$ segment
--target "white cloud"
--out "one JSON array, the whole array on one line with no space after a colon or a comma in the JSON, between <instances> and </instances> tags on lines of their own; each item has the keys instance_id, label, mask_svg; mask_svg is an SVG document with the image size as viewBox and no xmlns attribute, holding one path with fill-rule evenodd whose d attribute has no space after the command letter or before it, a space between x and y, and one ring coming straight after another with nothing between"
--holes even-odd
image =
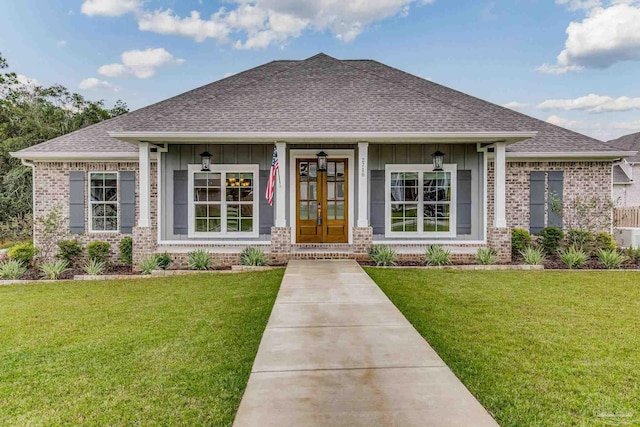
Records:
<instances>
[{"instance_id":1,"label":"white cloud","mask_svg":"<svg viewBox=\"0 0 640 427\"><path fill-rule=\"evenodd\" d=\"M139 30L169 35L188 37L200 42L211 39L221 42L229 42L237 49L261 49L273 44L285 45L290 39L298 37L306 30L322 32L329 30L337 39L350 43L372 23L395 16L403 17L408 14L411 6L429 4L435 0L322 0L310 1L288 0L228 0L227 5L236 6L229 9L223 7L208 17L202 17L198 11L191 11L189 15L184 17L178 15L171 9L150 11L143 9L141 0L86 0L83 4L83 14L117 16L126 13L133 13L137 19Z\"/></svg>"},{"instance_id":2,"label":"white cloud","mask_svg":"<svg viewBox=\"0 0 640 427\"><path fill-rule=\"evenodd\" d=\"M38 86L40 83L37 79L31 78L25 75L21 74L16 74L16 78L19 84L27 86Z\"/></svg>"},{"instance_id":3,"label":"white cloud","mask_svg":"<svg viewBox=\"0 0 640 427\"><path fill-rule=\"evenodd\" d=\"M502 105L503 107L515 110L520 110L525 108L529 106L529 104L515 101L512 101Z\"/></svg>"},{"instance_id":4,"label":"white cloud","mask_svg":"<svg viewBox=\"0 0 640 427\"><path fill-rule=\"evenodd\" d=\"M602 5L602 0L556 0L556 4L562 5L566 5L568 9L573 11L580 10L588 10Z\"/></svg>"},{"instance_id":5,"label":"white cloud","mask_svg":"<svg viewBox=\"0 0 640 427\"><path fill-rule=\"evenodd\" d=\"M167 51L163 48L158 48L154 49L138 50L127 51L123 52L121 56L122 63L114 63L101 66L98 70L99 74L109 77L126 77L131 76L143 79L151 77L155 74L157 68L162 66L180 64L184 63L185 59L176 59Z\"/></svg>"},{"instance_id":6,"label":"white cloud","mask_svg":"<svg viewBox=\"0 0 640 427\"><path fill-rule=\"evenodd\" d=\"M567 36L565 47L557 57L557 64L553 65L545 64L539 67L538 71L545 73L560 74L585 68L605 68L622 61L635 61L640 60L640 3L636 0L615 0L607 7L594 7L589 10L586 17L581 21L575 21L570 23L566 30ZM574 3L566 1L562 3ZM587 1L579 3L591 3Z\"/></svg>"},{"instance_id":7,"label":"white cloud","mask_svg":"<svg viewBox=\"0 0 640 427\"><path fill-rule=\"evenodd\" d=\"M120 16L128 13L132 13L138 11L141 5L141 0L85 0L81 6L81 12L86 15L91 16L108 16L112 17L116 16Z\"/></svg>"},{"instance_id":8,"label":"white cloud","mask_svg":"<svg viewBox=\"0 0 640 427\"><path fill-rule=\"evenodd\" d=\"M60 40L55 44L59 47L63 47L67 46L68 42L65 40Z\"/></svg>"},{"instance_id":9,"label":"white cloud","mask_svg":"<svg viewBox=\"0 0 640 427\"><path fill-rule=\"evenodd\" d=\"M119 88L106 81L101 80L97 78L92 77L82 80L79 84L79 89L86 90L98 90L102 89L111 90L115 92L119 92Z\"/></svg>"},{"instance_id":10,"label":"white cloud","mask_svg":"<svg viewBox=\"0 0 640 427\"><path fill-rule=\"evenodd\" d=\"M581 122L574 120L570 120L554 115L550 116L546 119L547 122L552 124L558 126L571 129L574 129L581 124Z\"/></svg>"},{"instance_id":11,"label":"white cloud","mask_svg":"<svg viewBox=\"0 0 640 427\"><path fill-rule=\"evenodd\" d=\"M604 96L593 94L589 94L585 96L572 99L555 99L547 100L539 104L538 108L546 110L553 109L566 110L583 110L594 113L607 112L614 112L627 111L636 109L640 109L640 97L633 98L625 96L615 98L608 96Z\"/></svg>"}]
</instances>

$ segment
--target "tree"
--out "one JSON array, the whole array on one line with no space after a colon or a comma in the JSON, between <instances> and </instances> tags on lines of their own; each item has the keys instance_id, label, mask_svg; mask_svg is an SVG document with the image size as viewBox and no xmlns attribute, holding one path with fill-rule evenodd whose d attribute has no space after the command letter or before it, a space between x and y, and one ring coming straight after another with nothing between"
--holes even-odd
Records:
<instances>
[{"instance_id":1,"label":"tree","mask_svg":"<svg viewBox=\"0 0 640 427\"><path fill-rule=\"evenodd\" d=\"M103 100L91 101L61 85L46 87L38 84L21 82L16 72L8 72L9 64L0 52L0 240L5 239L25 238L30 235L31 229L29 225L32 210L31 171L17 159L11 157L9 153L23 149L79 129L125 113L129 111L127 105L119 99L112 108L106 108Z\"/></svg>"}]
</instances>

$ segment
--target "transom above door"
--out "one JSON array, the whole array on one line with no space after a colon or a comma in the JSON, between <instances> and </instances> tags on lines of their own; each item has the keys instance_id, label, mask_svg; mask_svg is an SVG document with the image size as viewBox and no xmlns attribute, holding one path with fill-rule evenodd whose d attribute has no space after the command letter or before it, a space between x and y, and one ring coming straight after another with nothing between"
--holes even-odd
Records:
<instances>
[{"instance_id":1,"label":"transom above door","mask_svg":"<svg viewBox=\"0 0 640 427\"><path fill-rule=\"evenodd\" d=\"M326 171L319 171L317 159L297 159L296 172L296 241L300 243L348 243L348 159L328 159Z\"/></svg>"}]
</instances>

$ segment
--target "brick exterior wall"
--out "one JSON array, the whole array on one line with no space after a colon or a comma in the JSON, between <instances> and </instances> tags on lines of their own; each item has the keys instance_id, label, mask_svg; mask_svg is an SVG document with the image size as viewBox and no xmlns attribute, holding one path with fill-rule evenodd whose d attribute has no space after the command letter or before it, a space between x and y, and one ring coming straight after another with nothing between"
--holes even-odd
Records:
<instances>
[{"instance_id":1,"label":"brick exterior wall","mask_svg":"<svg viewBox=\"0 0 640 427\"><path fill-rule=\"evenodd\" d=\"M504 228L488 227L487 240L488 246L496 251L497 257L497 261L500 263L506 263L511 261L511 254L512 250L511 243L511 228Z\"/></svg>"},{"instance_id":2,"label":"brick exterior wall","mask_svg":"<svg viewBox=\"0 0 640 427\"><path fill-rule=\"evenodd\" d=\"M59 237L66 239L76 238L85 245L91 241L99 240L111 243L113 261L118 263L118 245L121 239L132 234L123 234L118 231L93 233L89 233L88 183L85 192L86 203L85 210L85 234L69 234L69 171L102 172L136 171L136 220L139 212L138 177L138 162L35 162L34 179L33 178L35 196L34 205L34 241L37 246L42 237L42 228L36 219L45 217L55 206L59 206L63 219L63 227ZM151 222L155 231L157 220L156 204L157 180L156 163L151 162ZM120 189L118 187L118 200L121 200ZM120 223L120 211L118 211L118 223ZM136 252L136 245L134 241L134 257ZM85 178L88 182L88 174Z\"/></svg>"},{"instance_id":3,"label":"brick exterior wall","mask_svg":"<svg viewBox=\"0 0 640 427\"><path fill-rule=\"evenodd\" d=\"M573 204L577 197L584 199L596 196L598 206L597 211L603 212L605 216L610 209L612 179L611 172L612 162L507 162L506 177L506 210L507 228L520 228L529 229L530 221L529 203L530 199L530 171L563 171L563 190L564 228L568 228L577 223L577 217ZM494 211L494 163L489 161L487 186L488 196L488 223L490 227L493 223ZM606 226L598 227L603 231L610 231L611 219Z\"/></svg>"}]
</instances>

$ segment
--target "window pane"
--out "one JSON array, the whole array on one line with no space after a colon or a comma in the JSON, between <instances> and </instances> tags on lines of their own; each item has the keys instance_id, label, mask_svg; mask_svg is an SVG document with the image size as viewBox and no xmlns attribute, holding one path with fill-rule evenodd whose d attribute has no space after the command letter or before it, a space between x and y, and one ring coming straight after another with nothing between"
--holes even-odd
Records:
<instances>
[{"instance_id":1,"label":"window pane","mask_svg":"<svg viewBox=\"0 0 640 427\"><path fill-rule=\"evenodd\" d=\"M111 217L105 219L105 230L108 231L113 231L117 230L117 218Z\"/></svg>"},{"instance_id":2,"label":"window pane","mask_svg":"<svg viewBox=\"0 0 640 427\"><path fill-rule=\"evenodd\" d=\"M117 186L117 174L115 173L107 173L109 174L104 174L104 183L105 187L111 187L116 188Z\"/></svg>"},{"instance_id":3,"label":"window pane","mask_svg":"<svg viewBox=\"0 0 640 427\"><path fill-rule=\"evenodd\" d=\"M391 231L396 232L400 232L404 231L403 226L403 222L404 222L402 218L392 218L391 229Z\"/></svg>"},{"instance_id":4,"label":"window pane","mask_svg":"<svg viewBox=\"0 0 640 427\"><path fill-rule=\"evenodd\" d=\"M344 162L338 162L336 165L336 172L337 180L340 181L344 181L344 169L345 165Z\"/></svg>"},{"instance_id":5,"label":"window pane","mask_svg":"<svg viewBox=\"0 0 640 427\"><path fill-rule=\"evenodd\" d=\"M253 231L253 219L242 219L241 222L241 231L244 232L249 232Z\"/></svg>"},{"instance_id":6,"label":"window pane","mask_svg":"<svg viewBox=\"0 0 640 427\"><path fill-rule=\"evenodd\" d=\"M226 200L229 201L239 201L240 199L240 193L239 188L235 187L227 187L226 192Z\"/></svg>"},{"instance_id":7,"label":"window pane","mask_svg":"<svg viewBox=\"0 0 640 427\"><path fill-rule=\"evenodd\" d=\"M299 167L299 172L301 179L301 181L307 181L308 173L309 175L309 164L306 162L300 162Z\"/></svg>"},{"instance_id":8,"label":"window pane","mask_svg":"<svg viewBox=\"0 0 640 427\"><path fill-rule=\"evenodd\" d=\"M446 232L450 231L450 220L448 219L438 219L437 226L437 231L442 232Z\"/></svg>"},{"instance_id":9,"label":"window pane","mask_svg":"<svg viewBox=\"0 0 640 427\"><path fill-rule=\"evenodd\" d=\"M317 182L309 182L309 200L317 200Z\"/></svg>"},{"instance_id":10,"label":"window pane","mask_svg":"<svg viewBox=\"0 0 640 427\"><path fill-rule=\"evenodd\" d=\"M199 205L195 205L195 217L198 218L202 218L207 217L207 205L197 204Z\"/></svg>"},{"instance_id":11,"label":"window pane","mask_svg":"<svg viewBox=\"0 0 640 427\"><path fill-rule=\"evenodd\" d=\"M104 184L104 174L102 173L91 173L91 185L94 186L103 186Z\"/></svg>"},{"instance_id":12,"label":"window pane","mask_svg":"<svg viewBox=\"0 0 640 427\"><path fill-rule=\"evenodd\" d=\"M104 207L104 215L110 217L116 217L117 215L117 209L116 205L112 204L105 204Z\"/></svg>"},{"instance_id":13,"label":"window pane","mask_svg":"<svg viewBox=\"0 0 640 427\"><path fill-rule=\"evenodd\" d=\"M327 199L332 200L336 199L335 198L335 183L331 182L330 182L328 183L327 184L327 188L328 192L327 195Z\"/></svg>"},{"instance_id":14,"label":"window pane","mask_svg":"<svg viewBox=\"0 0 640 427\"><path fill-rule=\"evenodd\" d=\"M327 203L327 219L331 220L335 219L336 211L335 206L335 202L329 201Z\"/></svg>"},{"instance_id":15,"label":"window pane","mask_svg":"<svg viewBox=\"0 0 640 427\"><path fill-rule=\"evenodd\" d=\"M240 187L240 200L243 201L248 202L253 201L253 188L251 187Z\"/></svg>"},{"instance_id":16,"label":"window pane","mask_svg":"<svg viewBox=\"0 0 640 427\"><path fill-rule=\"evenodd\" d=\"M91 191L91 200L94 201L103 201L105 200L104 196L105 192L104 193L104 188L92 188Z\"/></svg>"},{"instance_id":17,"label":"window pane","mask_svg":"<svg viewBox=\"0 0 640 427\"><path fill-rule=\"evenodd\" d=\"M391 197L392 201L418 201L418 172L400 172L400 173L391 173Z\"/></svg>"},{"instance_id":18,"label":"window pane","mask_svg":"<svg viewBox=\"0 0 640 427\"><path fill-rule=\"evenodd\" d=\"M117 201L117 189L115 188L106 188L105 191L105 201Z\"/></svg>"},{"instance_id":19,"label":"window pane","mask_svg":"<svg viewBox=\"0 0 640 427\"><path fill-rule=\"evenodd\" d=\"M329 161L328 163L327 161L327 176L330 177L335 177L336 173L336 163L334 162Z\"/></svg>"},{"instance_id":20,"label":"window pane","mask_svg":"<svg viewBox=\"0 0 640 427\"><path fill-rule=\"evenodd\" d=\"M239 219L235 218L236 219L230 218L228 218L227 221L227 232L238 232L239 230Z\"/></svg>"},{"instance_id":21,"label":"window pane","mask_svg":"<svg viewBox=\"0 0 640 427\"><path fill-rule=\"evenodd\" d=\"M227 218L236 218L240 216L240 205L234 204L228 204L227 207Z\"/></svg>"},{"instance_id":22,"label":"window pane","mask_svg":"<svg viewBox=\"0 0 640 427\"><path fill-rule=\"evenodd\" d=\"M310 180L311 180L315 181L317 176L317 163L315 162L310 162L309 165L309 172Z\"/></svg>"},{"instance_id":23,"label":"window pane","mask_svg":"<svg viewBox=\"0 0 640 427\"><path fill-rule=\"evenodd\" d=\"M216 187L212 188L208 188L207 191L207 200L210 201L220 201L221 195L221 193L220 188Z\"/></svg>"},{"instance_id":24,"label":"window pane","mask_svg":"<svg viewBox=\"0 0 640 427\"><path fill-rule=\"evenodd\" d=\"M336 203L336 219L338 220L342 220L345 218L344 213L344 203L343 201L339 201L337 202Z\"/></svg>"},{"instance_id":25,"label":"window pane","mask_svg":"<svg viewBox=\"0 0 640 427\"><path fill-rule=\"evenodd\" d=\"M105 206L102 204L93 204L92 207L92 216L95 217L100 217L104 216L105 212Z\"/></svg>"},{"instance_id":26,"label":"window pane","mask_svg":"<svg viewBox=\"0 0 640 427\"><path fill-rule=\"evenodd\" d=\"M299 212L300 220L307 220L308 218L308 205L306 201L302 202L300 202L300 207Z\"/></svg>"},{"instance_id":27,"label":"window pane","mask_svg":"<svg viewBox=\"0 0 640 427\"><path fill-rule=\"evenodd\" d=\"M197 173L195 174L194 175L194 186L197 187L206 187L207 185L207 178L208 174L204 173Z\"/></svg>"},{"instance_id":28,"label":"window pane","mask_svg":"<svg viewBox=\"0 0 640 427\"><path fill-rule=\"evenodd\" d=\"M221 230L221 220L218 218L214 219L209 219L208 222L208 232L220 232Z\"/></svg>"},{"instance_id":29,"label":"window pane","mask_svg":"<svg viewBox=\"0 0 640 427\"><path fill-rule=\"evenodd\" d=\"M212 204L208 205L208 216L211 218L219 218L221 215L221 206L217 204Z\"/></svg>"},{"instance_id":30,"label":"window pane","mask_svg":"<svg viewBox=\"0 0 640 427\"><path fill-rule=\"evenodd\" d=\"M207 230L207 220L205 219L196 219L195 227L195 231L198 232L206 232Z\"/></svg>"},{"instance_id":31,"label":"window pane","mask_svg":"<svg viewBox=\"0 0 640 427\"><path fill-rule=\"evenodd\" d=\"M309 203L309 217L308 219L312 220L316 220L317 218L317 202L314 201Z\"/></svg>"},{"instance_id":32,"label":"window pane","mask_svg":"<svg viewBox=\"0 0 640 427\"><path fill-rule=\"evenodd\" d=\"M343 200L344 198L344 190L345 186L344 182L340 182L336 184L337 186L337 199L339 200Z\"/></svg>"},{"instance_id":33,"label":"window pane","mask_svg":"<svg viewBox=\"0 0 640 427\"><path fill-rule=\"evenodd\" d=\"M194 201L207 201L207 189L205 188L196 188L194 192Z\"/></svg>"},{"instance_id":34,"label":"window pane","mask_svg":"<svg viewBox=\"0 0 640 427\"><path fill-rule=\"evenodd\" d=\"M308 183L304 182L300 182L300 190L299 196L300 200L307 200L308 194Z\"/></svg>"},{"instance_id":35,"label":"window pane","mask_svg":"<svg viewBox=\"0 0 640 427\"><path fill-rule=\"evenodd\" d=\"M93 220L92 229L95 231L104 231L105 225L105 219L103 218L93 218Z\"/></svg>"},{"instance_id":36,"label":"window pane","mask_svg":"<svg viewBox=\"0 0 640 427\"><path fill-rule=\"evenodd\" d=\"M220 187L221 185L221 174L219 173L208 173L210 174L206 174L206 185L210 187Z\"/></svg>"},{"instance_id":37,"label":"window pane","mask_svg":"<svg viewBox=\"0 0 640 427\"><path fill-rule=\"evenodd\" d=\"M245 204L240 207L241 217L246 218L254 217L253 216L253 205L251 205Z\"/></svg>"}]
</instances>

